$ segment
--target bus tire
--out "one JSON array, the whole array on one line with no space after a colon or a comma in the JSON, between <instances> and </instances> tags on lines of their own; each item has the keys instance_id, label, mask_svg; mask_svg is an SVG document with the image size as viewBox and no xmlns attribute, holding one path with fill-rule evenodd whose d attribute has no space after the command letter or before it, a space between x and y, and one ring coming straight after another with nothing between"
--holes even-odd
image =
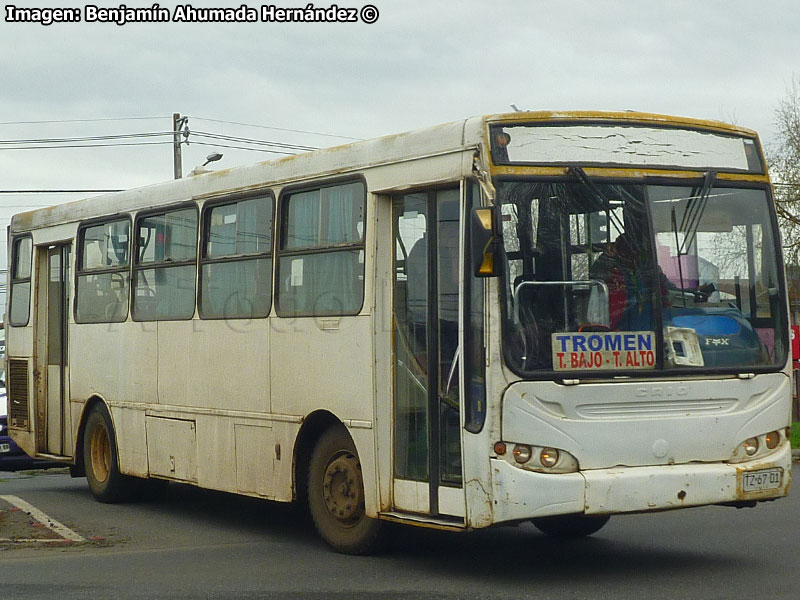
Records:
<instances>
[{"instance_id":1,"label":"bus tire","mask_svg":"<svg viewBox=\"0 0 800 600\"><path fill-rule=\"evenodd\" d=\"M134 478L122 474L119 470L118 454L116 443L116 437L108 410L103 403L98 403L91 408L85 426L83 455L85 472L90 490L97 501L105 503L115 503L131 499L136 486Z\"/></svg>"},{"instance_id":2,"label":"bus tire","mask_svg":"<svg viewBox=\"0 0 800 600\"><path fill-rule=\"evenodd\" d=\"M384 523L366 516L364 498L364 489L360 463L353 441L344 426L339 425L327 429L318 441L310 458L308 482L308 499L309 509L317 531L327 544L337 552L348 554L368 554L377 548Z\"/></svg>"},{"instance_id":3,"label":"bus tire","mask_svg":"<svg viewBox=\"0 0 800 600\"><path fill-rule=\"evenodd\" d=\"M566 539L576 539L586 537L597 532L609 521L610 517L606 515L592 516L588 516L580 514L571 514L548 517L544 517L532 519L532 522L537 529L546 535Z\"/></svg>"}]
</instances>

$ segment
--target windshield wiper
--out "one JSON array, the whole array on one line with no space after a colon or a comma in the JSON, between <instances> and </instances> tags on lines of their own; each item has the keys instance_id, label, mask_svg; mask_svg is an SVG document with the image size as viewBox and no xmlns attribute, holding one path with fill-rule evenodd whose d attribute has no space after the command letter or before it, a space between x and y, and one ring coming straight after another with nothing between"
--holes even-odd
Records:
<instances>
[{"instance_id":1,"label":"windshield wiper","mask_svg":"<svg viewBox=\"0 0 800 600\"><path fill-rule=\"evenodd\" d=\"M687 208L683 215L680 226L680 231L685 233L683 244L678 250L678 255L687 253L695 239L700 222L717 175L717 171L711 170L705 173L703 185L698 194L690 198L687 203Z\"/></svg>"},{"instance_id":2,"label":"windshield wiper","mask_svg":"<svg viewBox=\"0 0 800 600\"><path fill-rule=\"evenodd\" d=\"M693 244L713 186L718 173L714 170L710 170L705 173L703 184L699 192L688 199L686 208L681 219L680 225L678 227L674 205L671 210L671 218L677 253L679 277L681 290L685 289L681 257L687 255ZM683 243L679 239L679 232L684 232ZM686 306L686 300L684 296L684 306Z\"/></svg>"}]
</instances>

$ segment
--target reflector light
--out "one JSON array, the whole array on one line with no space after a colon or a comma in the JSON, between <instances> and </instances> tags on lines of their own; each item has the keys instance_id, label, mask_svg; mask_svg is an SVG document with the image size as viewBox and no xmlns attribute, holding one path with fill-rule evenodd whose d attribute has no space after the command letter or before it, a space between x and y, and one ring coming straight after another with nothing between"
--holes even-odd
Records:
<instances>
[{"instance_id":1,"label":"reflector light","mask_svg":"<svg viewBox=\"0 0 800 600\"><path fill-rule=\"evenodd\" d=\"M489 253L484 253L482 262L479 268L479 273L488 275L494 273L494 258L493 254Z\"/></svg>"},{"instance_id":2,"label":"reflector light","mask_svg":"<svg viewBox=\"0 0 800 600\"><path fill-rule=\"evenodd\" d=\"M481 226L487 231L492 231L492 208L482 208L475 210L476 214L480 221Z\"/></svg>"},{"instance_id":3,"label":"reflector light","mask_svg":"<svg viewBox=\"0 0 800 600\"><path fill-rule=\"evenodd\" d=\"M507 450L506 445L504 442L496 442L494 446L494 451L497 455L501 456L505 454Z\"/></svg>"},{"instance_id":4,"label":"reflector light","mask_svg":"<svg viewBox=\"0 0 800 600\"><path fill-rule=\"evenodd\" d=\"M780 434L778 431L774 431L767 434L765 438L765 442L768 449L773 449L777 447L780 441Z\"/></svg>"}]
</instances>

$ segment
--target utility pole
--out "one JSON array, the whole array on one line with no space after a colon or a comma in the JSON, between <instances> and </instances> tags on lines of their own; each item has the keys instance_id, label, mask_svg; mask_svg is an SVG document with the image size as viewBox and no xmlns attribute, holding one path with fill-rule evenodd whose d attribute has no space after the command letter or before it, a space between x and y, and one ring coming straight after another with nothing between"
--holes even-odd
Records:
<instances>
[{"instance_id":1,"label":"utility pole","mask_svg":"<svg viewBox=\"0 0 800 600\"><path fill-rule=\"evenodd\" d=\"M188 117L183 117L178 113L173 113L173 142L174 164L174 178L178 179L182 178L182 167L181 146L181 142L180 138L182 129L188 121ZM188 136L188 129L184 135Z\"/></svg>"}]
</instances>

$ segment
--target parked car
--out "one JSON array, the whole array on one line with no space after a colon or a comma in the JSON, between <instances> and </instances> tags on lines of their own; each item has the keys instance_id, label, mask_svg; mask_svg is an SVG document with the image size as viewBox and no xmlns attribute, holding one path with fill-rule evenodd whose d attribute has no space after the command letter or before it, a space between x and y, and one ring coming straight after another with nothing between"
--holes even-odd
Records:
<instances>
[{"instance_id":1,"label":"parked car","mask_svg":"<svg viewBox=\"0 0 800 600\"><path fill-rule=\"evenodd\" d=\"M25 469L40 469L58 466L64 466L57 463L33 459L26 455L8 435L8 409L7 392L5 386L5 378L4 369L0 366L0 403L0 471L13 471ZM0 361L0 365L4 364Z\"/></svg>"}]
</instances>

